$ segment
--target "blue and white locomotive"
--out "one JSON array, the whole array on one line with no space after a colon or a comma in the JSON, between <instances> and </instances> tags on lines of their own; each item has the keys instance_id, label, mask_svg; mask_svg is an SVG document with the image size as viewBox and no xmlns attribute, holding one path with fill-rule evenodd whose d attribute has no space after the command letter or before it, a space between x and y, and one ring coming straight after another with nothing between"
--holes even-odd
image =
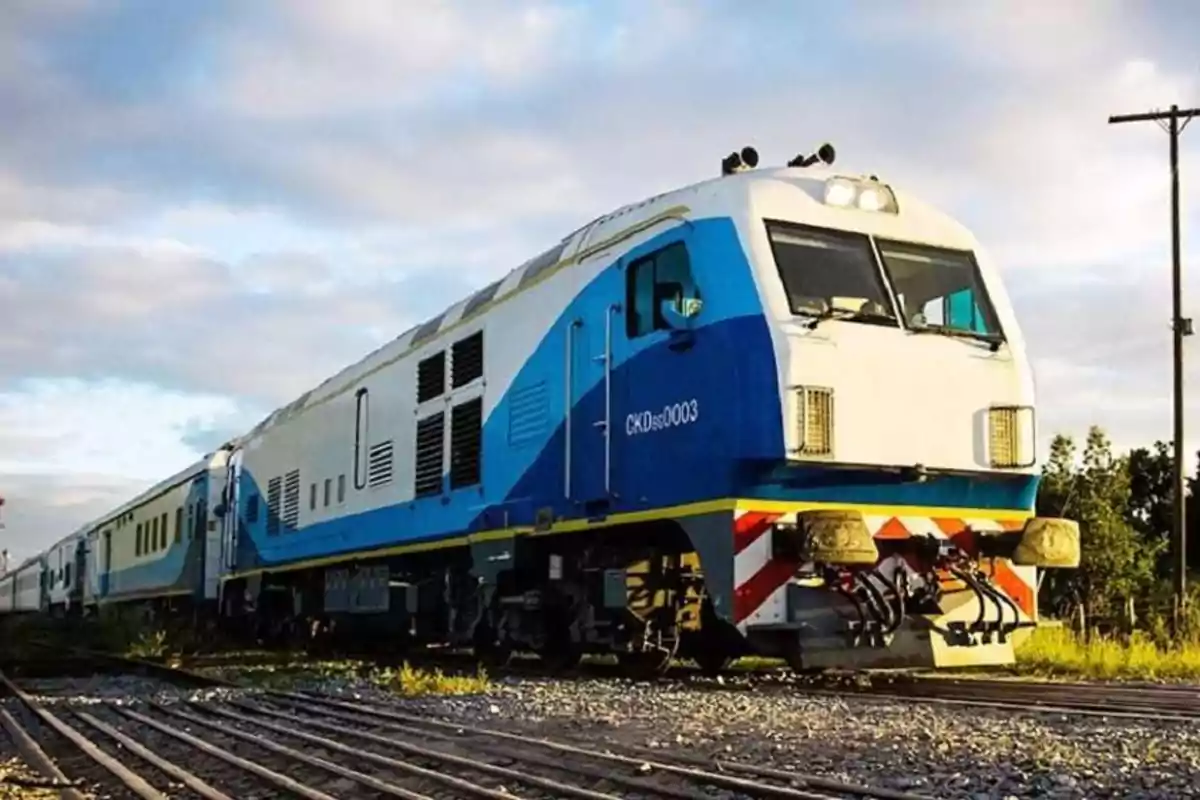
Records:
<instances>
[{"instance_id":1,"label":"blue and white locomotive","mask_svg":"<svg viewBox=\"0 0 1200 800\"><path fill-rule=\"evenodd\" d=\"M541 254L281 408L244 436L88 528L88 576L95 603L184 592L229 623L253 621L258 630L408 643L469 644L492 660L526 649L565 665L587 652L613 653L635 669L661 669L676 655L713 667L749 651L780 655L801 666L958 665L1011 662L1014 640L1036 620L1036 569L1078 564L1078 528L1068 520L1037 518L1033 381L1018 324L997 273L969 231L945 214L875 178L834 170L829 146L786 167L758 169L750 148L723 161L722 176L620 208L573 232Z\"/></svg>"}]
</instances>

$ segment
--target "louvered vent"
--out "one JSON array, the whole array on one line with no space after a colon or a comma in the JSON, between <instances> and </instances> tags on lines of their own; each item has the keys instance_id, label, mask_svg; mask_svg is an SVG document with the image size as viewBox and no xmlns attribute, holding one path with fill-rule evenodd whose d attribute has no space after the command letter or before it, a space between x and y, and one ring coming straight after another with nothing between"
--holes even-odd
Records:
<instances>
[{"instance_id":1,"label":"louvered vent","mask_svg":"<svg viewBox=\"0 0 1200 800\"><path fill-rule=\"evenodd\" d=\"M445 386L446 363L445 352L441 351L435 355L422 360L418 365L418 393L417 402L421 403L439 396L444 392Z\"/></svg>"},{"instance_id":2,"label":"louvered vent","mask_svg":"<svg viewBox=\"0 0 1200 800\"><path fill-rule=\"evenodd\" d=\"M513 390L510 395L509 404L509 444L514 446L538 440L543 437L548 429L548 394L545 380L531 385Z\"/></svg>"},{"instance_id":3,"label":"louvered vent","mask_svg":"<svg viewBox=\"0 0 1200 800\"><path fill-rule=\"evenodd\" d=\"M267 529L268 535L277 535L279 532L282 479L279 477L271 479L268 483L267 502Z\"/></svg>"},{"instance_id":4,"label":"louvered vent","mask_svg":"<svg viewBox=\"0 0 1200 800\"><path fill-rule=\"evenodd\" d=\"M451 488L460 488L480 483L481 477L482 413L482 398L477 398L453 407L451 414L451 459L450 474Z\"/></svg>"},{"instance_id":5,"label":"louvered vent","mask_svg":"<svg viewBox=\"0 0 1200 800\"><path fill-rule=\"evenodd\" d=\"M387 485L392 482L393 474L393 442L389 440L372 446L369 453L368 474L368 483L371 488Z\"/></svg>"},{"instance_id":6,"label":"louvered vent","mask_svg":"<svg viewBox=\"0 0 1200 800\"><path fill-rule=\"evenodd\" d=\"M297 529L299 516L301 483L299 470L294 470L286 475L282 520L286 529L291 532Z\"/></svg>"},{"instance_id":7,"label":"louvered vent","mask_svg":"<svg viewBox=\"0 0 1200 800\"><path fill-rule=\"evenodd\" d=\"M483 376L484 353L483 348L483 333L481 331L455 343L452 348L451 373L452 387L456 388L466 385L472 381Z\"/></svg>"},{"instance_id":8,"label":"louvered vent","mask_svg":"<svg viewBox=\"0 0 1200 800\"><path fill-rule=\"evenodd\" d=\"M439 413L418 421L416 435L415 496L440 494L442 490L442 474L444 466L444 413Z\"/></svg>"}]
</instances>

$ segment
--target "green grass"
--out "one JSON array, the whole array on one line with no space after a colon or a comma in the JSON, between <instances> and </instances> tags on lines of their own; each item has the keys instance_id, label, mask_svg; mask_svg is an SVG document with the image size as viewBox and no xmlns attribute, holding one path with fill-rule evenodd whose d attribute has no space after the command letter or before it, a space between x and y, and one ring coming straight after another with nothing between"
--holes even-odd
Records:
<instances>
[{"instance_id":1,"label":"green grass","mask_svg":"<svg viewBox=\"0 0 1200 800\"><path fill-rule=\"evenodd\" d=\"M1109 680L1176 681L1200 681L1200 641L1185 641L1166 648L1157 646L1147 633L1134 633L1127 642L1113 637L1093 636L1087 639L1064 627L1037 629L1017 651L1017 671L1026 674Z\"/></svg>"}]
</instances>

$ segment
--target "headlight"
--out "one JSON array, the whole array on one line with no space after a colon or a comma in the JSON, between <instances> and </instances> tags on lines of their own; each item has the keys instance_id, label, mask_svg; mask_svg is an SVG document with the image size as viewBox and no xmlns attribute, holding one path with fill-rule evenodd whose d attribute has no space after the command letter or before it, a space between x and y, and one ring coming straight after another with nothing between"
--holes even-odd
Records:
<instances>
[{"instance_id":1,"label":"headlight","mask_svg":"<svg viewBox=\"0 0 1200 800\"><path fill-rule=\"evenodd\" d=\"M833 402L833 388L807 386L796 388L794 396L796 407L796 449L801 457L828 457L833 455L834 442L833 437L834 411Z\"/></svg>"},{"instance_id":2,"label":"headlight","mask_svg":"<svg viewBox=\"0 0 1200 800\"><path fill-rule=\"evenodd\" d=\"M891 188L875 180L854 180L843 177L834 177L826 181L824 196L824 202L829 206L845 208L856 207L860 210L871 212L898 213L898 204Z\"/></svg>"},{"instance_id":3,"label":"headlight","mask_svg":"<svg viewBox=\"0 0 1200 800\"><path fill-rule=\"evenodd\" d=\"M988 414L988 425L989 463L996 468L1024 468L1032 466L1036 462L1035 446L1036 438L1034 408L1030 406L1003 406L990 408Z\"/></svg>"},{"instance_id":4,"label":"headlight","mask_svg":"<svg viewBox=\"0 0 1200 800\"><path fill-rule=\"evenodd\" d=\"M825 188L825 203L832 206L845 207L851 206L855 200L857 190L853 183L844 179L833 178L828 181Z\"/></svg>"}]
</instances>

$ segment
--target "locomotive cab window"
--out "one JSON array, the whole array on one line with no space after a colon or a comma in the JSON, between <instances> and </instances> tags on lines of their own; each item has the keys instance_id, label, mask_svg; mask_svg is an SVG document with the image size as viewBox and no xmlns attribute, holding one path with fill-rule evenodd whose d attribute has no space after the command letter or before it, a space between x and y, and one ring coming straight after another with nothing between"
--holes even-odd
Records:
<instances>
[{"instance_id":1,"label":"locomotive cab window","mask_svg":"<svg viewBox=\"0 0 1200 800\"><path fill-rule=\"evenodd\" d=\"M699 289L693 277L687 247L681 242L676 242L631 263L627 275L627 335L632 339L660 330L669 330L675 327L668 318L668 314L686 316L698 310L701 298Z\"/></svg>"},{"instance_id":2,"label":"locomotive cab window","mask_svg":"<svg viewBox=\"0 0 1200 800\"><path fill-rule=\"evenodd\" d=\"M825 230L768 220L767 229L776 266L793 315L813 317L833 316L853 322L891 326L898 324L885 289L870 242L865 235Z\"/></svg>"},{"instance_id":3,"label":"locomotive cab window","mask_svg":"<svg viewBox=\"0 0 1200 800\"><path fill-rule=\"evenodd\" d=\"M998 320L975 261L969 252L879 240L878 247L907 326L915 330L931 329L998 339L1002 334Z\"/></svg>"}]
</instances>

